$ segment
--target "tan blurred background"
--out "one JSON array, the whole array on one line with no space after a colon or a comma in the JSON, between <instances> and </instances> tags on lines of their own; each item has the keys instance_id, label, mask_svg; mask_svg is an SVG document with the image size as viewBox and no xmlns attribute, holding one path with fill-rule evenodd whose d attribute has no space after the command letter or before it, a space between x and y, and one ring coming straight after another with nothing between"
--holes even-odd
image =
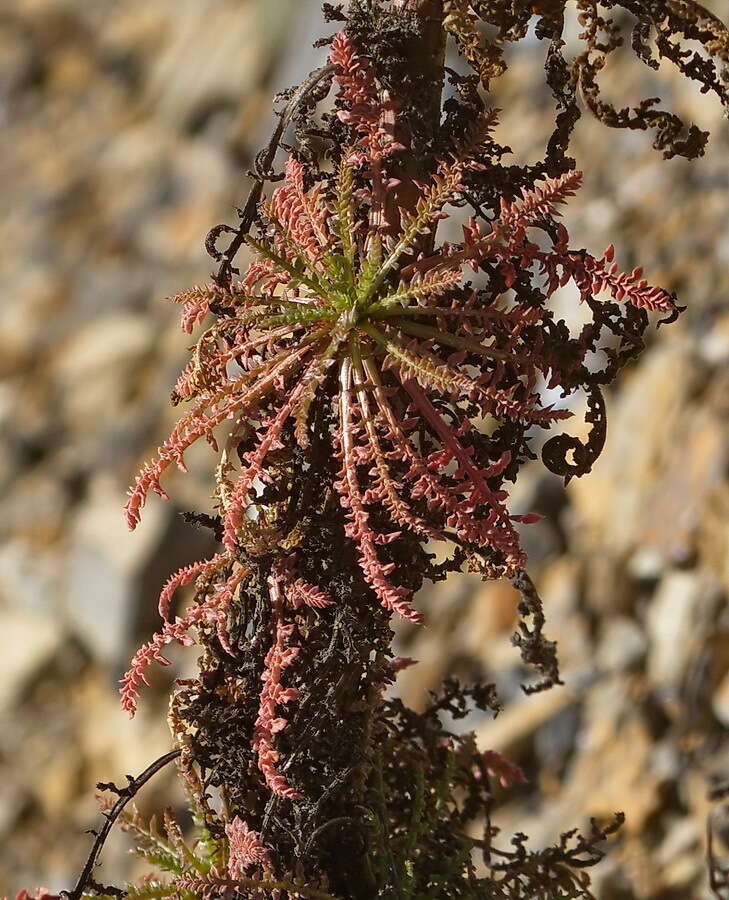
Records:
<instances>
[{"instance_id":1,"label":"tan blurred background","mask_svg":"<svg viewBox=\"0 0 729 900\"><path fill-rule=\"evenodd\" d=\"M172 482L173 503L151 502L138 533L128 535L121 514L126 484L175 419L166 399L189 342L162 297L206 278L212 266L201 243L212 224L233 220L253 154L271 126L270 95L304 76L323 54L309 45L334 27L321 24L315 0L3 0L0 10L0 492L0 635L0 895L27 886L69 887L91 838L81 833L95 821L94 783L138 771L168 747L161 678L131 724L118 708L114 685L135 646L156 626L155 597L167 573L204 551L206 537L182 525L178 512L207 504L209 455L190 454L192 476ZM677 291L689 309L678 324L653 335L647 352L610 393L608 447L593 473L567 490L535 464L514 493L514 506L547 514L526 536L532 572L546 599L550 635L558 639L566 686L532 698L520 695L518 655L510 646L514 600L509 587L457 578L424 596L430 627L401 634L402 645L422 662L402 675L401 691L414 706L447 674L496 680L508 707L495 723L477 722L483 745L504 751L524 766L531 784L503 798L497 819L506 831L525 830L540 844L589 815L624 809L629 819L621 840L596 875L603 900L703 897L707 779L729 775L725 738L729 715L729 418L729 130L716 103L663 71L658 75L626 59L605 73L610 94L622 104L659 91L715 133L706 158L693 163L660 160L645 135L610 132L586 118L579 127L575 153L588 172L585 188L567 216L575 244L599 252L613 240L624 268L642 262L652 280ZM544 47L525 43L495 100L506 111L499 135L524 161L538 158L552 117L540 73ZM100 878L112 881L132 872L123 837L110 844ZM145 795L149 807L176 796L163 776ZM194 651L181 658L182 671L194 663Z\"/></svg>"}]
</instances>

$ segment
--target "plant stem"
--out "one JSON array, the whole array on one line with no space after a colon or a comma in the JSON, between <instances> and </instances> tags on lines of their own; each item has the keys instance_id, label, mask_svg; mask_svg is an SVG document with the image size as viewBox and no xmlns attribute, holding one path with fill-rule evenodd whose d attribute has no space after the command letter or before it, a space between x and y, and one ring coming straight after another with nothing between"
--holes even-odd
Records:
<instances>
[{"instance_id":1,"label":"plant stem","mask_svg":"<svg viewBox=\"0 0 729 900\"><path fill-rule=\"evenodd\" d=\"M60 896L69 900L80 900L86 887L91 879L101 850L115 822L125 807L136 795L143 785L147 783L158 772L172 761L181 755L181 748L166 753L151 764L135 779L127 775L128 783L126 787L119 789L111 785L98 785L118 793L118 799L109 812L105 814L105 821L95 840L86 862L74 889L70 892L62 891Z\"/></svg>"}]
</instances>

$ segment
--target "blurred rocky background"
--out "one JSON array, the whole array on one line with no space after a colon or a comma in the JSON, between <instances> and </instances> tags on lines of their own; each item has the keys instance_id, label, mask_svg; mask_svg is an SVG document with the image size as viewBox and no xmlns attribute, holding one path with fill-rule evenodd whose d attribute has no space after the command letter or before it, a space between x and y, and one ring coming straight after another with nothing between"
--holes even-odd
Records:
<instances>
[{"instance_id":1,"label":"blurred rocky background","mask_svg":"<svg viewBox=\"0 0 729 900\"><path fill-rule=\"evenodd\" d=\"M212 224L234 220L254 153L271 126L270 95L304 76L322 55L310 43L333 26L322 26L313 0L4 0L0 9L0 457L0 659L0 894L42 884L56 890L70 886L91 839L82 831L96 822L93 784L139 771L170 746L164 719L165 679L160 676L131 724L117 707L116 683L133 649L155 626L157 592L167 573L205 551L207 537L183 524L179 512L209 502L206 451L190 454L191 477L172 481L173 503L151 502L139 531L129 536L120 513L127 482L175 420L167 399L189 342L161 298L206 278L212 267L201 242ZM676 291L689 308L678 323L651 336L649 349L610 393L608 445L591 475L565 488L536 464L514 492L513 506L546 515L525 533L533 577L545 598L549 635L559 642L565 686L528 698L518 688L524 675L511 644L515 599L511 588L462 576L423 594L430 627L400 634L403 650L422 661L401 675L400 689L408 703L421 706L446 674L496 681L506 708L495 721L474 721L482 743L522 764L530 783L501 796L496 824L543 843L591 816L625 810L628 824L595 878L600 899L701 898L707 894L705 825L712 816L720 855L729 830L706 794L729 776L725 741L729 702L729 129L716 104L671 74L643 68L627 56L604 75L618 106L658 93L715 134L705 158L693 163L660 160L644 134L610 132L585 117L574 152L587 173L585 188L566 216L576 244L599 252L614 240L622 267L643 264L652 281ZM553 111L540 74L544 47L534 40L519 47L495 100L505 111L499 133L522 161L539 158ZM122 835L104 853L103 879L113 881L134 871ZM171 772L146 789L146 808L178 801ZM193 664L194 652L180 658L176 674ZM567 296L563 314L580 315Z\"/></svg>"}]
</instances>

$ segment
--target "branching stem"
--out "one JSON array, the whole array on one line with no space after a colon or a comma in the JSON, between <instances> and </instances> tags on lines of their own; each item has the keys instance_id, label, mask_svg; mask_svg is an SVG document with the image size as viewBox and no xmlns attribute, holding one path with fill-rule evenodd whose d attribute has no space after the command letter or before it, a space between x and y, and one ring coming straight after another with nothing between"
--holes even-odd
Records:
<instances>
[{"instance_id":1,"label":"branching stem","mask_svg":"<svg viewBox=\"0 0 729 900\"><path fill-rule=\"evenodd\" d=\"M181 755L182 750L178 748L167 753L160 757L148 766L140 775L135 778L127 776L128 783L126 787L119 789L107 786L118 794L118 798L111 810L105 814L105 821L96 838L75 886L72 891L62 891L60 896L66 900L81 900L84 890L90 881L100 853L116 821L126 806L136 795L143 786L149 781L162 769Z\"/></svg>"}]
</instances>

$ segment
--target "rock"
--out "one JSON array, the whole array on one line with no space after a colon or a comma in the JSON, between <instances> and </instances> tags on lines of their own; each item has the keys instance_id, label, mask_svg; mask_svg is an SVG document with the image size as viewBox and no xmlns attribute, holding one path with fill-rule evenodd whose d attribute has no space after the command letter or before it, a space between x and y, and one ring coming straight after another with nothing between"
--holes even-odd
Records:
<instances>
[{"instance_id":1,"label":"rock","mask_svg":"<svg viewBox=\"0 0 729 900\"><path fill-rule=\"evenodd\" d=\"M547 622L545 633L549 639L557 641L562 666L573 668L580 671L589 669L591 663L590 642L585 618L579 608L579 584L580 570L577 562L562 556L554 561L539 574L538 589L542 597Z\"/></svg>"},{"instance_id":2,"label":"rock","mask_svg":"<svg viewBox=\"0 0 729 900\"><path fill-rule=\"evenodd\" d=\"M643 660L646 652L647 640L643 630L634 620L624 616L619 616L607 620L604 624L598 642L597 665L608 672L619 672L635 666Z\"/></svg>"},{"instance_id":3,"label":"rock","mask_svg":"<svg viewBox=\"0 0 729 900\"><path fill-rule=\"evenodd\" d=\"M61 578L60 574L61 562L58 555L47 551L43 552L26 540L17 538L0 544L0 607L11 612L17 611L23 613L54 620L58 618L56 599L61 587Z\"/></svg>"},{"instance_id":4,"label":"rock","mask_svg":"<svg viewBox=\"0 0 729 900\"><path fill-rule=\"evenodd\" d=\"M69 416L73 422L98 424L99 413L106 420L119 413L128 389L129 377L149 351L154 341L154 334L147 321L141 315L115 314L91 322L81 329L60 350L56 359L55 372Z\"/></svg>"},{"instance_id":5,"label":"rock","mask_svg":"<svg viewBox=\"0 0 729 900\"><path fill-rule=\"evenodd\" d=\"M713 694L711 703L713 711L717 718L725 727L729 727L729 673L728 671L715 690Z\"/></svg>"},{"instance_id":6,"label":"rock","mask_svg":"<svg viewBox=\"0 0 729 900\"><path fill-rule=\"evenodd\" d=\"M643 544L639 536L645 525L648 506L663 448L679 426L685 396L690 380L690 351L685 341L674 339L658 346L645 358L641 367L625 385L618 406L608 401L609 432L605 451L588 477L574 480L568 489L578 518L575 524L584 542L599 546L611 559L620 558L636 546ZM652 440L636 441L636 434L652 435Z\"/></svg>"},{"instance_id":7,"label":"rock","mask_svg":"<svg viewBox=\"0 0 729 900\"><path fill-rule=\"evenodd\" d=\"M694 572L673 571L666 575L659 586L647 612L646 618L649 640L647 670L652 682L663 688L677 689L685 677L690 660L695 657L699 646L704 642L706 629L715 611L717 596L717 586L715 582Z\"/></svg>"},{"instance_id":8,"label":"rock","mask_svg":"<svg viewBox=\"0 0 729 900\"><path fill-rule=\"evenodd\" d=\"M62 646L64 639L64 633L58 621L50 617L16 611L5 610L0 612L0 631L3 635L3 676L0 680L0 712L5 713L16 703L32 680L49 660Z\"/></svg>"},{"instance_id":9,"label":"rock","mask_svg":"<svg viewBox=\"0 0 729 900\"><path fill-rule=\"evenodd\" d=\"M632 578L638 581L649 582L658 581L664 570L664 561L660 552L654 547L644 546L640 546L632 555L627 565L627 569Z\"/></svg>"},{"instance_id":10,"label":"rock","mask_svg":"<svg viewBox=\"0 0 729 900\"><path fill-rule=\"evenodd\" d=\"M703 359L712 366L719 366L725 364L729 359L729 314L725 313L718 317L712 328L700 338L699 351ZM720 244L719 255L729 265L729 236L725 236Z\"/></svg>"},{"instance_id":11,"label":"rock","mask_svg":"<svg viewBox=\"0 0 729 900\"><path fill-rule=\"evenodd\" d=\"M94 481L89 500L76 521L69 554L67 612L68 620L99 661L117 666L123 663L131 639L140 580L150 556L159 544L165 523L173 510L163 504L150 504L144 519L133 536L129 532L121 510L125 498L110 479L102 476Z\"/></svg>"},{"instance_id":12,"label":"rock","mask_svg":"<svg viewBox=\"0 0 729 900\"><path fill-rule=\"evenodd\" d=\"M614 678L594 686L584 707L578 753L568 771L566 784L562 786L559 797L563 817L589 814L607 818L619 809L626 813L626 833L641 835L646 822L659 805L658 787L663 779L654 771L651 760L651 736L639 713L625 713L626 702L630 694L628 686Z\"/></svg>"},{"instance_id":13,"label":"rock","mask_svg":"<svg viewBox=\"0 0 729 900\"><path fill-rule=\"evenodd\" d=\"M563 687L558 687L549 691L523 698L510 704L495 720L487 722L477 730L477 738L479 746L503 753L510 758L517 758L516 754L529 742L536 730L551 718L564 710L574 703L576 698L574 692Z\"/></svg>"}]
</instances>

